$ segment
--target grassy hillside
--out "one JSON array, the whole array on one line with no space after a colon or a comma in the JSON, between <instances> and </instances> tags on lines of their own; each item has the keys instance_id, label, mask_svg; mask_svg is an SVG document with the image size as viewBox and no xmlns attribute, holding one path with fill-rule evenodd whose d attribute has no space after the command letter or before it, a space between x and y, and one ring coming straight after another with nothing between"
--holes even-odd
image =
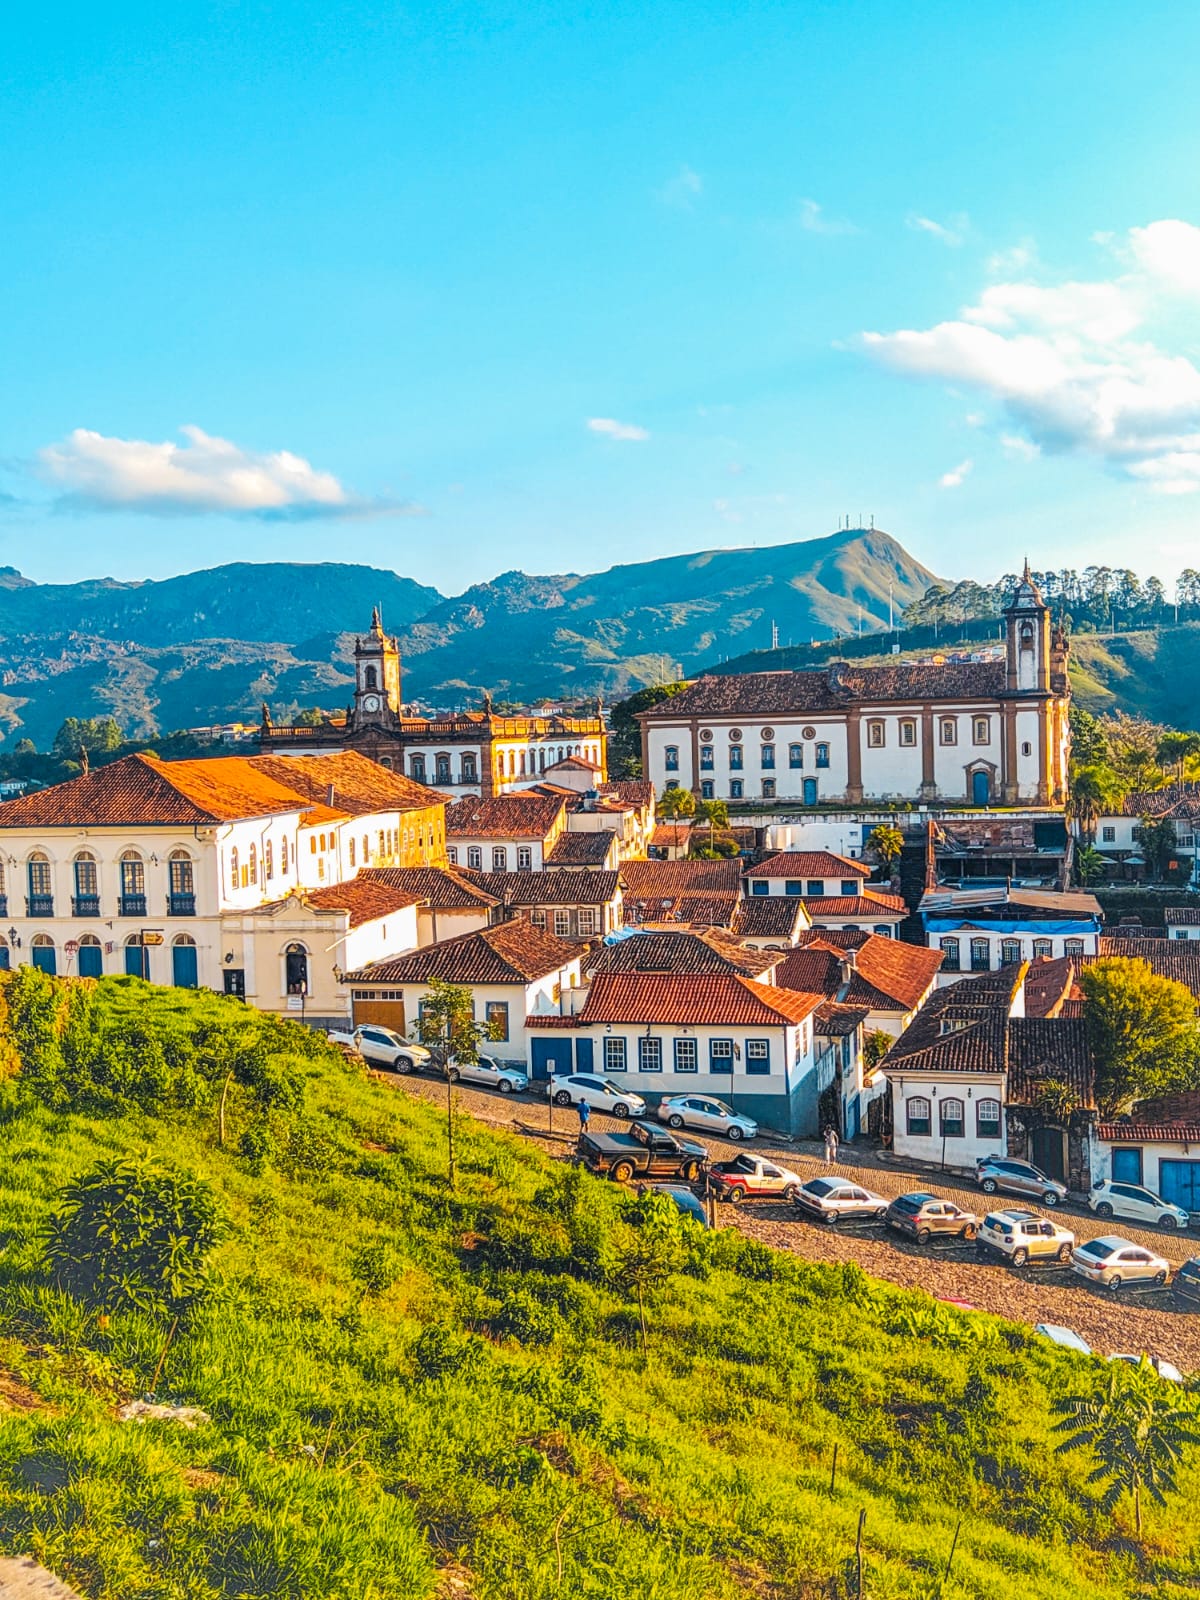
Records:
<instances>
[{"instance_id":1,"label":"grassy hillside","mask_svg":"<svg viewBox=\"0 0 1200 1600\"><path fill-rule=\"evenodd\" d=\"M1181 728L1194 728L1200 719L1195 686L1200 675L1200 624L1191 623L1173 627L1122 634L1111 638L1081 635L1072 640L1072 685L1081 703L1090 711L1122 710Z\"/></svg>"},{"instance_id":2,"label":"grassy hillside","mask_svg":"<svg viewBox=\"0 0 1200 1600\"><path fill-rule=\"evenodd\" d=\"M1046 1432L1050 1397L1083 1383L1090 1367L997 1320L966 1315L844 1269L805 1265L724 1231L704 1236L663 1202L649 1205L464 1118L457 1128L458 1184L448 1189L445 1116L380 1085L288 1024L258 1021L235 1003L106 979L94 990L25 976L4 986L25 1069L3 1084L0 1155L0 1550L34 1553L92 1600L450 1600L733 1600L813 1600L852 1593L850 1558L862 1509L867 1595L918 1600L1101 1600L1182 1594L1200 1578L1187 1506L1200 1477L1167 1510L1151 1509L1141 1550L1129 1542L1129 1512L1100 1515L1084 1458L1055 1456ZM49 1281L38 1241L61 1186L106 1157L147 1158L211 1184L226 1230L214 1260L214 1290L169 1338L165 1318L93 1305ZM118 1423L115 1408L150 1388L161 1360L157 1397L204 1408L209 1424ZM632 1272L640 1259L672 1267L665 1284L644 1289L649 1355L644 1357ZM232 1063L224 1148L217 1144L219 1090ZM939 1586L958 1519L963 1519L951 1579Z\"/></svg>"}]
</instances>

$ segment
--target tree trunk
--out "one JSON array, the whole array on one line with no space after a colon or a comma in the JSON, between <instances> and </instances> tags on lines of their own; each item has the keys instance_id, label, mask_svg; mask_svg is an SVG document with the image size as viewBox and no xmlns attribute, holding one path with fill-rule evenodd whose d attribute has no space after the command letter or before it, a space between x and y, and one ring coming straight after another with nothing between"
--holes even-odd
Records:
<instances>
[{"instance_id":1,"label":"tree trunk","mask_svg":"<svg viewBox=\"0 0 1200 1600\"><path fill-rule=\"evenodd\" d=\"M1135 1484L1133 1491L1135 1514L1135 1528L1137 1536L1140 1540L1142 1533L1142 1520L1140 1490L1140 1484Z\"/></svg>"},{"instance_id":2,"label":"tree trunk","mask_svg":"<svg viewBox=\"0 0 1200 1600\"><path fill-rule=\"evenodd\" d=\"M643 1287L639 1281L637 1289L642 1345L644 1362L648 1359L648 1348L647 1331L644 1307Z\"/></svg>"},{"instance_id":3,"label":"tree trunk","mask_svg":"<svg viewBox=\"0 0 1200 1600\"><path fill-rule=\"evenodd\" d=\"M230 1070L225 1078L221 1094L219 1106L219 1146L224 1147L226 1134L226 1107L228 1090L233 1078L234 1072Z\"/></svg>"}]
</instances>

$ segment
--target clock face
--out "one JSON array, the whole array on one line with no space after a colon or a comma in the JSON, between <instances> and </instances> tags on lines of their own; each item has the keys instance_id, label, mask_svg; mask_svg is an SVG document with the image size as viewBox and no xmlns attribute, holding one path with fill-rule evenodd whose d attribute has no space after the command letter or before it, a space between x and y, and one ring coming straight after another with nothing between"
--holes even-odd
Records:
<instances>
[{"instance_id":1,"label":"clock face","mask_svg":"<svg viewBox=\"0 0 1200 1600\"><path fill-rule=\"evenodd\" d=\"M378 696L372 694L364 697L363 703L364 709L368 712L374 712L378 710L380 702Z\"/></svg>"}]
</instances>

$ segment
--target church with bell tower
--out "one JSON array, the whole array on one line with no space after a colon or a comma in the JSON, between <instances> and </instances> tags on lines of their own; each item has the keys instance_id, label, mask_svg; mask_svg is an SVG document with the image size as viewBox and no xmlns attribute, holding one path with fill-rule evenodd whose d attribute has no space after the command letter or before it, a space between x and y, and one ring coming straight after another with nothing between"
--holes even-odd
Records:
<instances>
[{"instance_id":1,"label":"church with bell tower","mask_svg":"<svg viewBox=\"0 0 1200 1600\"><path fill-rule=\"evenodd\" d=\"M369 634L355 639L355 688L353 704L349 714L349 727L358 731L374 728L395 731L399 726L401 710L401 662L398 640L384 633L379 608L374 607Z\"/></svg>"}]
</instances>

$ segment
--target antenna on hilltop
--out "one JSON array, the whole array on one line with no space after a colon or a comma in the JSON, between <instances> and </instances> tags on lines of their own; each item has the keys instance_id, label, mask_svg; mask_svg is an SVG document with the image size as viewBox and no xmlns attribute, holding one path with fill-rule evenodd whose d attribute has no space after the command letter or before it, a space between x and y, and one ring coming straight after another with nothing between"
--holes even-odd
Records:
<instances>
[{"instance_id":1,"label":"antenna on hilltop","mask_svg":"<svg viewBox=\"0 0 1200 1600\"><path fill-rule=\"evenodd\" d=\"M771 627L771 649L776 651L779 647L779 630L776 622L772 620Z\"/></svg>"}]
</instances>

